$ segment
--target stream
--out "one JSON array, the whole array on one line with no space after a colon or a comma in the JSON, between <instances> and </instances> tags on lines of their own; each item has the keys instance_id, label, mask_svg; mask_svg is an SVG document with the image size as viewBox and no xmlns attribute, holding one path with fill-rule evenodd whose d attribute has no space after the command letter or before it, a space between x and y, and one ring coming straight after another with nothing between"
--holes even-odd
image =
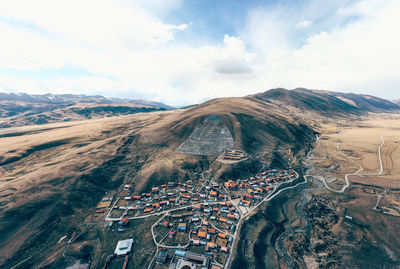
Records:
<instances>
[{"instance_id":1,"label":"stream","mask_svg":"<svg viewBox=\"0 0 400 269\"><path fill-rule=\"evenodd\" d=\"M315 168L311 165L306 165L303 161L303 164L306 168L304 178L307 179L307 183L300 185L293 190L302 190L301 201L297 204L295 208L296 214L296 218L290 222L287 223L284 228L284 232L279 235L275 242L275 249L278 254L279 258L286 264L288 268L292 269L299 268L298 264L294 262L290 254L284 245L284 240L289 236L298 233L309 233L311 229L311 223L304 213L304 208L311 198L311 193L322 190L323 186L322 182L318 180L314 180L313 176L307 175L309 171ZM291 225L294 222L299 219L303 219L306 223L301 227L293 229ZM310 160L310 155L313 149L311 149L307 155L307 160Z\"/></svg>"}]
</instances>

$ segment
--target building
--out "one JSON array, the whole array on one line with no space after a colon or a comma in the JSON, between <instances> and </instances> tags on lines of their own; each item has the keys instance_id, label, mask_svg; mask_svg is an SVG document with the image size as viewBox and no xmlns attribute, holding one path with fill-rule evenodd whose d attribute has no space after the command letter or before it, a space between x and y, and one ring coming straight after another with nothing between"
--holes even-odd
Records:
<instances>
[{"instance_id":1,"label":"building","mask_svg":"<svg viewBox=\"0 0 400 269\"><path fill-rule=\"evenodd\" d=\"M125 226L129 223L129 219L125 217L123 218L119 221L119 224Z\"/></svg>"},{"instance_id":2,"label":"building","mask_svg":"<svg viewBox=\"0 0 400 269\"><path fill-rule=\"evenodd\" d=\"M160 251L157 256L156 258L156 262L159 263L165 263L165 262L167 258L167 251Z\"/></svg>"},{"instance_id":3,"label":"building","mask_svg":"<svg viewBox=\"0 0 400 269\"><path fill-rule=\"evenodd\" d=\"M196 269L196 264L192 262L182 259L179 259L175 267L175 269Z\"/></svg>"},{"instance_id":4,"label":"building","mask_svg":"<svg viewBox=\"0 0 400 269\"><path fill-rule=\"evenodd\" d=\"M114 254L118 256L122 255L126 255L126 254L130 253L134 240L132 239L134 238L130 239L129 239L118 241L116 248L114 252Z\"/></svg>"},{"instance_id":5,"label":"building","mask_svg":"<svg viewBox=\"0 0 400 269\"><path fill-rule=\"evenodd\" d=\"M205 255L189 252L178 250L175 251L175 256L180 258L177 262L175 266L175 269L196 269L200 268L203 269L207 269L210 267L211 261L211 257Z\"/></svg>"},{"instance_id":6,"label":"building","mask_svg":"<svg viewBox=\"0 0 400 269\"><path fill-rule=\"evenodd\" d=\"M186 232L186 223L179 223L178 226L178 230L181 231Z\"/></svg>"}]
</instances>

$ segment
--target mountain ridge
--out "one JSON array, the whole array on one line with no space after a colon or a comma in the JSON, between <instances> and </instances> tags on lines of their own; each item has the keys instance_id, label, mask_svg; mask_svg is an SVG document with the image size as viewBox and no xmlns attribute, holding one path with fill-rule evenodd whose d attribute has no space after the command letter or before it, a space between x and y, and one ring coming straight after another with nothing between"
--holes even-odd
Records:
<instances>
[{"instance_id":1,"label":"mountain ridge","mask_svg":"<svg viewBox=\"0 0 400 269\"><path fill-rule=\"evenodd\" d=\"M400 110L400 106L388 100L369 95L319 90L313 90L302 88L297 88L292 90L288 90L283 88L276 88L249 96L265 101L276 101L298 108L321 113L327 116L330 115L334 116L346 114L362 115L368 112L383 112L387 111Z\"/></svg>"}]
</instances>

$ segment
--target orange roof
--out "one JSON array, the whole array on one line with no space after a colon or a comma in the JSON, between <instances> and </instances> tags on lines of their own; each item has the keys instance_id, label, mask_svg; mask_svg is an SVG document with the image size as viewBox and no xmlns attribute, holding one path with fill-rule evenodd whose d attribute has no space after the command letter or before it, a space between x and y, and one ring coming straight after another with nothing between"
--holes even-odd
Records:
<instances>
[{"instance_id":1,"label":"orange roof","mask_svg":"<svg viewBox=\"0 0 400 269\"><path fill-rule=\"evenodd\" d=\"M207 221L203 221L202 224L206 226L210 225L209 224Z\"/></svg>"},{"instance_id":2,"label":"orange roof","mask_svg":"<svg viewBox=\"0 0 400 269\"><path fill-rule=\"evenodd\" d=\"M235 219L236 217L232 214L227 214L227 217L230 218Z\"/></svg>"},{"instance_id":3,"label":"orange roof","mask_svg":"<svg viewBox=\"0 0 400 269\"><path fill-rule=\"evenodd\" d=\"M208 228L208 233L213 234L217 233L216 232L216 230L212 228L210 228L209 230Z\"/></svg>"},{"instance_id":4,"label":"orange roof","mask_svg":"<svg viewBox=\"0 0 400 269\"><path fill-rule=\"evenodd\" d=\"M222 238L226 238L226 235L222 233L218 233L218 236Z\"/></svg>"},{"instance_id":5,"label":"orange roof","mask_svg":"<svg viewBox=\"0 0 400 269\"><path fill-rule=\"evenodd\" d=\"M227 219L224 218L220 218L219 221L223 222L227 222Z\"/></svg>"},{"instance_id":6,"label":"orange roof","mask_svg":"<svg viewBox=\"0 0 400 269\"><path fill-rule=\"evenodd\" d=\"M206 232L203 232L199 231L198 233L198 237L206 238L205 237L207 236Z\"/></svg>"},{"instance_id":7,"label":"orange roof","mask_svg":"<svg viewBox=\"0 0 400 269\"><path fill-rule=\"evenodd\" d=\"M216 196L217 194L217 192L215 191L210 191L210 195Z\"/></svg>"},{"instance_id":8,"label":"orange roof","mask_svg":"<svg viewBox=\"0 0 400 269\"><path fill-rule=\"evenodd\" d=\"M145 214L147 212L149 212L153 209L147 208L149 209L144 209Z\"/></svg>"},{"instance_id":9,"label":"orange roof","mask_svg":"<svg viewBox=\"0 0 400 269\"><path fill-rule=\"evenodd\" d=\"M207 246L210 247L214 247L217 245L213 242L207 242Z\"/></svg>"},{"instance_id":10,"label":"orange roof","mask_svg":"<svg viewBox=\"0 0 400 269\"><path fill-rule=\"evenodd\" d=\"M197 204L193 206L195 207L193 208L201 208L201 204Z\"/></svg>"}]
</instances>

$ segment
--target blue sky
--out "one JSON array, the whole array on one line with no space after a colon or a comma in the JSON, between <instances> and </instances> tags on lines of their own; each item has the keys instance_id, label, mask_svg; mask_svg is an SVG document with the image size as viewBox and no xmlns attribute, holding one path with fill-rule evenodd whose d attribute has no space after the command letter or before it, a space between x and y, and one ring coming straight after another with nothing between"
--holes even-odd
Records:
<instances>
[{"instance_id":1,"label":"blue sky","mask_svg":"<svg viewBox=\"0 0 400 269\"><path fill-rule=\"evenodd\" d=\"M234 0L148 0L122 1L90 0L84 1L16 0L0 2L0 91L38 93L74 93L101 94L106 96L150 99L178 106L201 102L211 98L227 96L241 96L267 90L276 87L294 88L298 87L370 94L390 99L399 98L400 74L400 40L396 26L400 24L400 3L396 0L331 0L327 1L311 0L265 0L240 1Z\"/></svg>"}]
</instances>

